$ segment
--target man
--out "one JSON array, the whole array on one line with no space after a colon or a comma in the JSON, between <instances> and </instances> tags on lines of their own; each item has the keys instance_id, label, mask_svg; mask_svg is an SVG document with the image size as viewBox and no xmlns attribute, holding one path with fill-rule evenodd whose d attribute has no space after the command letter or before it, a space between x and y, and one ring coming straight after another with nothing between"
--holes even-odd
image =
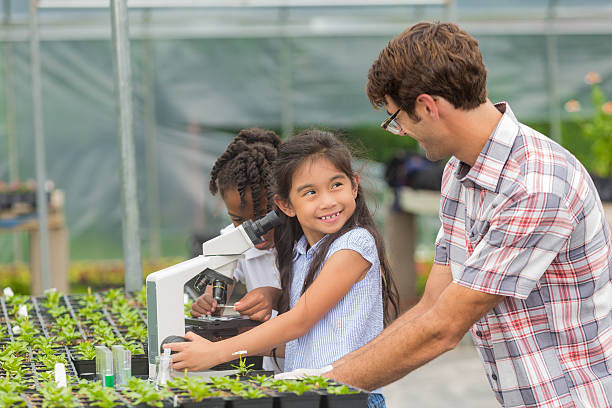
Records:
<instances>
[{"instance_id":1,"label":"man","mask_svg":"<svg viewBox=\"0 0 612 408\"><path fill-rule=\"evenodd\" d=\"M367 93L374 106L384 107L391 116L381 125L393 133L414 137L432 161L451 156L442 179L440 217L442 225L435 243L435 258L421 302L400 317L369 344L337 361L325 376L370 390L389 384L454 347L470 328L491 386L499 402L506 407L608 407L612 405L612 241L602 206L592 181L582 165L570 153L546 137L518 122L507 103L493 104L487 99L486 72L477 41L454 24L419 23L390 41L373 64L368 75Z\"/></svg>"}]
</instances>

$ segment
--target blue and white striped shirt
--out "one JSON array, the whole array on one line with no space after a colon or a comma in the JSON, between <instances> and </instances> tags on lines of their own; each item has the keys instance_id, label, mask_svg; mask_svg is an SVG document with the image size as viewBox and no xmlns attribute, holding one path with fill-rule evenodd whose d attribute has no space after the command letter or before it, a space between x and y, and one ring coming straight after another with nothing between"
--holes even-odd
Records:
<instances>
[{"instance_id":1,"label":"blue and white striped shirt","mask_svg":"<svg viewBox=\"0 0 612 408\"><path fill-rule=\"evenodd\" d=\"M291 341L287 342L285 354L285 372L300 368L319 368L332 363L347 354L365 345L377 336L383 329L382 287L379 258L374 238L365 228L354 228L335 240L331 245L326 255L324 264L332 254L344 249L350 249L355 251L372 264L364 279L355 284L337 304L303 336ZM301 296L301 291L311 263L324 238L307 251L307 241L303 235L294 248L293 275L289 296L290 307L293 308Z\"/></svg>"}]
</instances>

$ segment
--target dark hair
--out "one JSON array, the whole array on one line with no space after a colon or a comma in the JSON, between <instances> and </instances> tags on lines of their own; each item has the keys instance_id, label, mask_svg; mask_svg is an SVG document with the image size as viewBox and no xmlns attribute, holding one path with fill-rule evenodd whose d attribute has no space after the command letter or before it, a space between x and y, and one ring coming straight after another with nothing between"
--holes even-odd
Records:
<instances>
[{"instance_id":1,"label":"dark hair","mask_svg":"<svg viewBox=\"0 0 612 408\"><path fill-rule=\"evenodd\" d=\"M381 52L369 70L366 91L371 103L377 108L385 105L385 95L387 95L414 120L420 120L415 112L416 97L423 93L442 97L451 103L455 108L467 110L475 108L487 100L486 79L487 74L477 42L472 36L452 23L433 23L421 22L411 27L391 40Z\"/></svg>"},{"instance_id":2,"label":"dark hair","mask_svg":"<svg viewBox=\"0 0 612 408\"><path fill-rule=\"evenodd\" d=\"M276 183L275 191L280 199L287 200L292 186L292 178L297 169L305 162L319 157L329 160L337 169L345 174L353 181L355 173L351 164L352 156L349 149L330 132L318 130L307 130L282 143L279 148L278 157L274 164L274 172ZM303 294L313 281L316 273L321 268L328 250L331 245L336 239L357 226L364 228L374 237L380 262L383 285L382 289L384 313L384 321L387 325L398 313L398 294L385 253L383 240L375 225L374 220L367 206L361 186L358 186L355 211L343 226L336 232L326 236L317 251L311 264L302 289ZM280 216L283 221L280 226L275 228L275 246L278 254L277 259L281 280L282 293L279 302L279 313L289 310L289 300L288 291L293 275L292 263L294 255L294 246L303 234L302 229L296 217L289 217L281 212ZM389 304L394 309L394 315L389 314Z\"/></svg>"},{"instance_id":3,"label":"dark hair","mask_svg":"<svg viewBox=\"0 0 612 408\"><path fill-rule=\"evenodd\" d=\"M245 190L250 187L253 203L254 219L260 218L273 208L272 167L272 162L276 159L278 147L281 141L274 131L255 128L241 130L229 145L223 154L217 160L212 168L209 189L214 196L219 190L222 196L228 188L236 188L240 194L241 206L245 206ZM261 207L262 188L266 198L266 208Z\"/></svg>"}]
</instances>

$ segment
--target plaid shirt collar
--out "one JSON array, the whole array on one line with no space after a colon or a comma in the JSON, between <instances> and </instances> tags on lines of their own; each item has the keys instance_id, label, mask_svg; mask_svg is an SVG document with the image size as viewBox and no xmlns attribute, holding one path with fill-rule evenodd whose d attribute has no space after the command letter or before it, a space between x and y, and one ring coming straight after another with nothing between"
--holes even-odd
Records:
<instances>
[{"instance_id":1,"label":"plaid shirt collar","mask_svg":"<svg viewBox=\"0 0 612 408\"><path fill-rule=\"evenodd\" d=\"M454 174L460 183L465 185L469 180L476 185L496 193L503 168L510 154L513 145L516 138L519 133L519 128L518 121L507 102L501 102L494 105L503 115L494 131L485 144L475 163L472 167L461 161ZM492 149L495 144L496 148ZM495 151L495 155L491 154Z\"/></svg>"}]
</instances>

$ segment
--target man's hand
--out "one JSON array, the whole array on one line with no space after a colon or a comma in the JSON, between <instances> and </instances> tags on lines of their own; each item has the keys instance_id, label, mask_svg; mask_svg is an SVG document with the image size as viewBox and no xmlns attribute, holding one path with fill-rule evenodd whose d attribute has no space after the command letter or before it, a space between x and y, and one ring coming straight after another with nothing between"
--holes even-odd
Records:
<instances>
[{"instance_id":1,"label":"man's hand","mask_svg":"<svg viewBox=\"0 0 612 408\"><path fill-rule=\"evenodd\" d=\"M270 319L272 311L280 295L281 291L280 289L272 287L258 287L247 293L240 301L235 303L234 310L238 312L242 315L246 315L253 320L265 321Z\"/></svg>"},{"instance_id":2,"label":"man's hand","mask_svg":"<svg viewBox=\"0 0 612 408\"><path fill-rule=\"evenodd\" d=\"M219 358L220 354L214 343L207 340L191 332L187 332L184 337L190 341L179 343L169 343L163 346L164 349L168 348L177 353L172 355L173 369L177 371L183 371L186 369L190 371L201 371L209 368L222 362Z\"/></svg>"},{"instance_id":3,"label":"man's hand","mask_svg":"<svg viewBox=\"0 0 612 408\"><path fill-rule=\"evenodd\" d=\"M209 316L216 311L217 306L217 302L209 293L205 293L199 297L192 305L190 313L193 317L199 317L205 315Z\"/></svg>"}]
</instances>

